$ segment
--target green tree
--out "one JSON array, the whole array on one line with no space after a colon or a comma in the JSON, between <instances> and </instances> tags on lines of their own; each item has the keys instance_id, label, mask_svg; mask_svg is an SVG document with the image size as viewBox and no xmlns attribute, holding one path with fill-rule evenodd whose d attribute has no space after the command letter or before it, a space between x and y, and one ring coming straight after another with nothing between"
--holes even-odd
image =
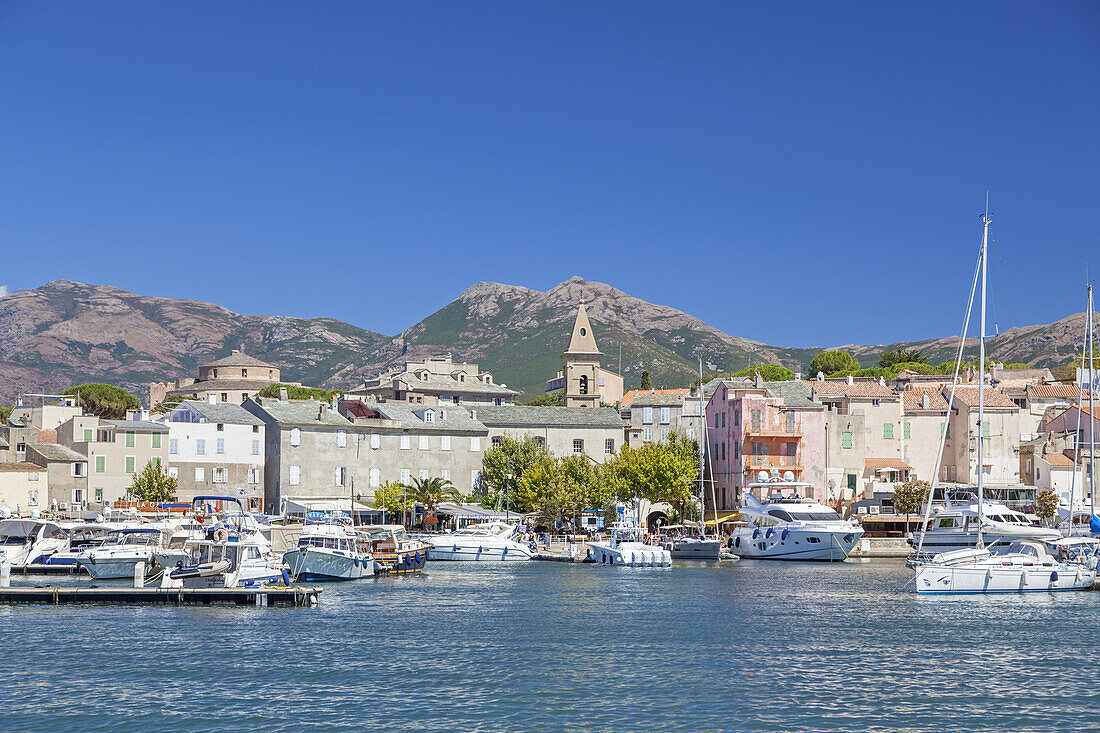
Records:
<instances>
[{"instance_id":1,"label":"green tree","mask_svg":"<svg viewBox=\"0 0 1100 733\"><path fill-rule=\"evenodd\" d=\"M305 387L275 383L265 387L256 393L258 397L276 398L279 397L281 388L287 389L288 399L307 400L311 398L321 401L326 401L330 400L332 396L341 394L340 390L327 390L320 388Z\"/></svg>"},{"instance_id":2,"label":"green tree","mask_svg":"<svg viewBox=\"0 0 1100 733\"><path fill-rule=\"evenodd\" d=\"M564 393L561 389L555 391L546 393L538 396L525 404L531 406L564 406Z\"/></svg>"},{"instance_id":3,"label":"green tree","mask_svg":"<svg viewBox=\"0 0 1100 733\"><path fill-rule=\"evenodd\" d=\"M375 490L372 506L383 511L384 514L402 515L403 523L407 512L411 509L415 501L415 497L408 487L398 482L389 481Z\"/></svg>"},{"instance_id":4,"label":"green tree","mask_svg":"<svg viewBox=\"0 0 1100 733\"><path fill-rule=\"evenodd\" d=\"M641 390L652 390L653 386L651 376L649 370L643 370L641 374L640 387Z\"/></svg>"},{"instance_id":5,"label":"green tree","mask_svg":"<svg viewBox=\"0 0 1100 733\"><path fill-rule=\"evenodd\" d=\"M434 510L440 503L449 502L460 503L462 499L460 492L452 485L450 481L439 477L425 479L413 478L408 486L415 502L423 506L429 518L435 516Z\"/></svg>"},{"instance_id":6,"label":"green tree","mask_svg":"<svg viewBox=\"0 0 1100 733\"><path fill-rule=\"evenodd\" d=\"M123 388L113 385L98 383L90 383L68 388L63 394L68 395L78 395L78 404L85 413L93 415L106 419L125 419L126 411L140 409L140 403L137 397Z\"/></svg>"},{"instance_id":7,"label":"green tree","mask_svg":"<svg viewBox=\"0 0 1100 733\"><path fill-rule=\"evenodd\" d=\"M910 479L903 483L895 485L893 499L895 513L904 513L906 517L906 528L908 532L909 515L921 507L925 502L931 487L928 482L915 479Z\"/></svg>"},{"instance_id":8,"label":"green tree","mask_svg":"<svg viewBox=\"0 0 1100 733\"><path fill-rule=\"evenodd\" d=\"M781 366L772 364L758 364L749 366L728 376L734 378L755 377L756 372L759 372L762 378L766 381L790 381L794 379L794 371Z\"/></svg>"},{"instance_id":9,"label":"green tree","mask_svg":"<svg viewBox=\"0 0 1100 733\"><path fill-rule=\"evenodd\" d=\"M153 408L153 412L164 414L176 407L183 401L198 401L198 398L176 394L169 394L162 401L157 403Z\"/></svg>"},{"instance_id":10,"label":"green tree","mask_svg":"<svg viewBox=\"0 0 1100 733\"><path fill-rule=\"evenodd\" d=\"M4 424L8 420L13 410L13 406L0 406L0 425Z\"/></svg>"},{"instance_id":11,"label":"green tree","mask_svg":"<svg viewBox=\"0 0 1100 733\"><path fill-rule=\"evenodd\" d=\"M915 349L905 350L900 347L892 351L885 352L881 354L878 360L879 366L889 368L894 367L899 364L909 362L924 363L926 360L922 352Z\"/></svg>"},{"instance_id":12,"label":"green tree","mask_svg":"<svg viewBox=\"0 0 1100 733\"><path fill-rule=\"evenodd\" d=\"M652 443L635 449L625 446L611 463L611 480L616 498L626 500L636 497L646 499L654 503L667 502L682 513L685 504L691 502L698 480L698 455L695 441L674 435L668 442Z\"/></svg>"},{"instance_id":13,"label":"green tree","mask_svg":"<svg viewBox=\"0 0 1100 733\"><path fill-rule=\"evenodd\" d=\"M512 492L511 506L518 511L537 511L538 507L522 502L517 505L514 493L525 473L529 468L551 458L549 451L532 436L525 436L520 440L504 434L497 444L493 445L483 456L482 470L478 490L480 504L489 507L504 506L506 502L505 491Z\"/></svg>"},{"instance_id":14,"label":"green tree","mask_svg":"<svg viewBox=\"0 0 1100 733\"><path fill-rule=\"evenodd\" d=\"M809 367L810 376L814 378L819 372L827 375L839 372L850 372L860 369L860 364L849 352L842 350L833 350L819 353L811 361Z\"/></svg>"},{"instance_id":15,"label":"green tree","mask_svg":"<svg viewBox=\"0 0 1100 733\"><path fill-rule=\"evenodd\" d=\"M1044 489L1037 492L1036 499L1035 513L1046 525L1052 525L1056 515L1059 502L1059 498L1056 492L1051 489Z\"/></svg>"},{"instance_id":16,"label":"green tree","mask_svg":"<svg viewBox=\"0 0 1100 733\"><path fill-rule=\"evenodd\" d=\"M135 500L154 502L168 501L174 497L178 488L178 480L169 476L160 461L149 461L139 473L135 475L128 492Z\"/></svg>"}]
</instances>

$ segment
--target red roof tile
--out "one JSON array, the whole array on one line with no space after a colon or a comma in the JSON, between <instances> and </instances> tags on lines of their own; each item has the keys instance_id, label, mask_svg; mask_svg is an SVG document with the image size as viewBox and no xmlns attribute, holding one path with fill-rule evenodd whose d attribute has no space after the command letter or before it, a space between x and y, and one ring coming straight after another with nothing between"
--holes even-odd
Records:
<instances>
[{"instance_id":1,"label":"red roof tile","mask_svg":"<svg viewBox=\"0 0 1100 733\"><path fill-rule=\"evenodd\" d=\"M688 396L691 390L683 388L678 389L631 390L622 396L621 403L623 407L629 406L637 396L645 394L651 395L655 394L672 395L681 395Z\"/></svg>"},{"instance_id":2,"label":"red roof tile","mask_svg":"<svg viewBox=\"0 0 1100 733\"><path fill-rule=\"evenodd\" d=\"M964 385L955 386L954 398L956 403L974 407L978 406L979 400L979 389L977 385L970 386ZM987 385L984 389L984 401L986 407L1007 407L1016 408L1017 405L1000 392ZM951 394L951 385L942 387L942 394L946 400Z\"/></svg>"},{"instance_id":3,"label":"red roof tile","mask_svg":"<svg viewBox=\"0 0 1100 733\"><path fill-rule=\"evenodd\" d=\"M916 387L902 392L904 410L911 411L926 409L933 410L946 411L948 406L947 401L938 387ZM923 407L923 399L927 394L928 400L928 407Z\"/></svg>"},{"instance_id":4,"label":"red roof tile","mask_svg":"<svg viewBox=\"0 0 1100 733\"><path fill-rule=\"evenodd\" d=\"M1063 467L1072 467L1075 465L1072 459L1060 453L1055 453L1042 456L1043 459L1052 466Z\"/></svg>"},{"instance_id":5,"label":"red roof tile","mask_svg":"<svg viewBox=\"0 0 1100 733\"><path fill-rule=\"evenodd\" d=\"M912 470L912 467L900 458L865 458L865 467L872 470L883 469L908 470Z\"/></svg>"},{"instance_id":6,"label":"red roof tile","mask_svg":"<svg viewBox=\"0 0 1100 733\"><path fill-rule=\"evenodd\" d=\"M1058 383L1053 384L1032 384L1027 387L1027 393L1030 398L1036 398L1040 399L1049 398L1076 398L1080 396L1084 399L1088 399L1088 391L1076 385Z\"/></svg>"},{"instance_id":7,"label":"red roof tile","mask_svg":"<svg viewBox=\"0 0 1100 733\"><path fill-rule=\"evenodd\" d=\"M898 395L889 388L874 381L855 381L850 385L844 380L835 381L831 380L810 380L805 383L813 390L815 395L828 396L838 395L848 397L877 398L893 398Z\"/></svg>"}]
</instances>

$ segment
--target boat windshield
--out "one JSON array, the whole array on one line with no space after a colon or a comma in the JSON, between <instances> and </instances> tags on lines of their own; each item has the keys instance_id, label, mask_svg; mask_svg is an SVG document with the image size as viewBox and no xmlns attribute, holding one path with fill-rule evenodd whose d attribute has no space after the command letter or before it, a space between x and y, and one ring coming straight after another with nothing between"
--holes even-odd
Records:
<instances>
[{"instance_id":1,"label":"boat windshield","mask_svg":"<svg viewBox=\"0 0 1100 733\"><path fill-rule=\"evenodd\" d=\"M341 538L311 536L309 537L300 537L298 544L299 547L314 547L343 550L350 552L354 551L354 547L351 541L347 539Z\"/></svg>"},{"instance_id":2,"label":"boat windshield","mask_svg":"<svg viewBox=\"0 0 1100 733\"><path fill-rule=\"evenodd\" d=\"M840 517L836 512L830 509L817 509L819 510L800 512L791 512L791 517L796 521L839 521Z\"/></svg>"},{"instance_id":3,"label":"boat windshield","mask_svg":"<svg viewBox=\"0 0 1100 733\"><path fill-rule=\"evenodd\" d=\"M121 532L117 533L112 533L104 543L106 545L133 545L140 546L156 544L157 540L157 533L153 532Z\"/></svg>"}]
</instances>

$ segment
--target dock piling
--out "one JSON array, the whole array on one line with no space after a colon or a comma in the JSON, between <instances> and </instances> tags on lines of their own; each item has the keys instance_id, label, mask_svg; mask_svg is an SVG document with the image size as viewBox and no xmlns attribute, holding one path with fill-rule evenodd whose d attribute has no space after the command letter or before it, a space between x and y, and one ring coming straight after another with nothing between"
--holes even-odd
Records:
<instances>
[{"instance_id":1,"label":"dock piling","mask_svg":"<svg viewBox=\"0 0 1100 733\"><path fill-rule=\"evenodd\" d=\"M145 561L140 561L135 565L134 574L134 588L143 588L145 584Z\"/></svg>"}]
</instances>

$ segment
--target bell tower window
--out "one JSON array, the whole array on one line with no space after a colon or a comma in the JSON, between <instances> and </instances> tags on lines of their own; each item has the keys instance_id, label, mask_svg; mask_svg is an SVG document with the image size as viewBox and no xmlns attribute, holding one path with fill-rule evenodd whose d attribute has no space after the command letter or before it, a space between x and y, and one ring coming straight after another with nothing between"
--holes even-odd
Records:
<instances>
[{"instance_id":1,"label":"bell tower window","mask_svg":"<svg viewBox=\"0 0 1100 733\"><path fill-rule=\"evenodd\" d=\"M588 379L587 375L581 375L579 379L579 394L584 395L588 395Z\"/></svg>"}]
</instances>

